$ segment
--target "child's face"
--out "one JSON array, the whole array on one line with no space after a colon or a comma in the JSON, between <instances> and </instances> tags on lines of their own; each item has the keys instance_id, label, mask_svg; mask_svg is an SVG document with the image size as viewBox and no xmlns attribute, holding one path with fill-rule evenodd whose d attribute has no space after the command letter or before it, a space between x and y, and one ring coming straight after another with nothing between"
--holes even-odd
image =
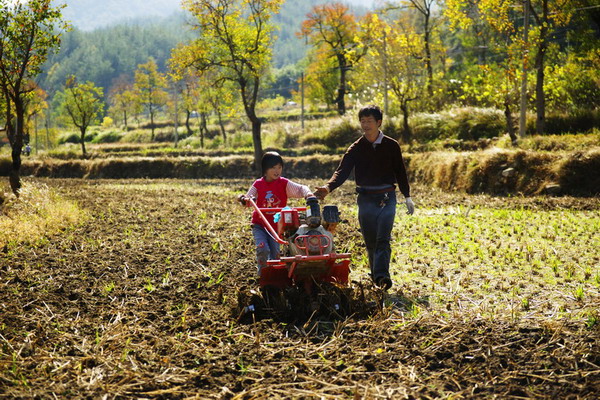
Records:
<instances>
[{"instance_id":1,"label":"child's face","mask_svg":"<svg viewBox=\"0 0 600 400\"><path fill-rule=\"evenodd\" d=\"M276 164L276 165L270 168L265 171L265 177L268 182L272 181L280 177L282 173L282 168L284 167L280 164Z\"/></svg>"}]
</instances>

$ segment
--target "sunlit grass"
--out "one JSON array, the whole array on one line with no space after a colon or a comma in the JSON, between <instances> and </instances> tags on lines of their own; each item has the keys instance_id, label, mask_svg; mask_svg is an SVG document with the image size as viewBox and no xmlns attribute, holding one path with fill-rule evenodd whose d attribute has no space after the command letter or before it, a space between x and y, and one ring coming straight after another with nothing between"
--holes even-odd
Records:
<instances>
[{"instance_id":1,"label":"sunlit grass","mask_svg":"<svg viewBox=\"0 0 600 400\"><path fill-rule=\"evenodd\" d=\"M1 195L4 201L0 208L0 248L10 243L29 243L34 244L44 240L49 236L76 224L83 222L87 217L85 212L74 202L63 198L53 189L43 184L32 182L24 182L18 199L11 193L8 187L0 188Z\"/></svg>"}]
</instances>

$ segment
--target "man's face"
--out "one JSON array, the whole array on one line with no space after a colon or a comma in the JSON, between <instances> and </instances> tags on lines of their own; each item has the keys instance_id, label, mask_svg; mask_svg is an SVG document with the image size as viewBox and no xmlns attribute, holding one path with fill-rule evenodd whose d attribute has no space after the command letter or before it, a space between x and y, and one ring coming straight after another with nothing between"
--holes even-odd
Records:
<instances>
[{"instance_id":1,"label":"man's face","mask_svg":"<svg viewBox=\"0 0 600 400\"><path fill-rule=\"evenodd\" d=\"M270 168L265 171L265 177L268 182L272 181L280 177L282 173L282 168L284 167L280 164L278 164Z\"/></svg>"},{"instance_id":2,"label":"man's face","mask_svg":"<svg viewBox=\"0 0 600 400\"><path fill-rule=\"evenodd\" d=\"M380 127L382 122L381 120L376 120L375 117L371 116L364 116L360 118L360 120L361 128L365 134L370 135L368 134L373 134L378 133Z\"/></svg>"}]
</instances>

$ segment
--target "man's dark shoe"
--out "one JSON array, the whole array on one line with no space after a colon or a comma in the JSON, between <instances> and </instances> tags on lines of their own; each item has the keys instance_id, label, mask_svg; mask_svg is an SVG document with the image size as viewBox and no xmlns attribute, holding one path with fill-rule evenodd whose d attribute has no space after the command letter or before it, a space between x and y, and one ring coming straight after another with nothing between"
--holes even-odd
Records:
<instances>
[{"instance_id":1,"label":"man's dark shoe","mask_svg":"<svg viewBox=\"0 0 600 400\"><path fill-rule=\"evenodd\" d=\"M377 279L376 284L377 286L385 291L386 291L392 287L392 282L390 278L388 277L381 277Z\"/></svg>"}]
</instances>

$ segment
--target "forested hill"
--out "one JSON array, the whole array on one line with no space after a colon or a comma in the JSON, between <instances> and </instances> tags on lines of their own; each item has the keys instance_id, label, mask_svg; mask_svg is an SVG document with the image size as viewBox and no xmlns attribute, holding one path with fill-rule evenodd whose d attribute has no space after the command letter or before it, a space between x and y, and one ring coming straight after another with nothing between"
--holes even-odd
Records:
<instances>
[{"instance_id":1,"label":"forested hill","mask_svg":"<svg viewBox=\"0 0 600 400\"><path fill-rule=\"evenodd\" d=\"M151 16L159 16L166 17L182 10L181 0L101 0L55 0L55 4L66 4L63 14L66 19L72 22L74 26L82 30L87 31L102 27L105 27L126 21ZM324 1L302 0L298 1L286 0L283 7L287 11L302 12L304 16L312 5L325 2ZM340 1L354 6L371 6L375 0L342 0ZM285 11L283 15L290 15Z\"/></svg>"},{"instance_id":2,"label":"forested hill","mask_svg":"<svg viewBox=\"0 0 600 400\"><path fill-rule=\"evenodd\" d=\"M191 16L185 14L180 5L180 0L105 0L101 2L94 0L66 0L67 6L64 10L64 18L70 21L75 29L64 34L59 53L52 56L39 80L39 84L51 95L62 88L68 76L75 75L79 81L91 81L103 88L106 95L117 78L124 76L131 79L138 65L146 62L151 55L156 61L163 73L172 49L182 42L189 41L198 34L190 28ZM279 28L276 33L277 38L273 51L273 68L280 68L296 63L304 57L306 50L305 44L295 35L306 15L314 5L321 4L323 0L286 0L279 14L275 15L273 21ZM355 5L352 10L359 14L367 10L363 7ZM89 29L100 25L101 28Z\"/></svg>"},{"instance_id":3,"label":"forested hill","mask_svg":"<svg viewBox=\"0 0 600 400\"><path fill-rule=\"evenodd\" d=\"M58 4L66 4L67 6L63 11L63 16L79 29L87 31L102 27L105 27L126 21L151 16L159 16L166 17L181 11L181 0L104 0L100 1L96 0L61 0L55 2Z\"/></svg>"}]
</instances>

